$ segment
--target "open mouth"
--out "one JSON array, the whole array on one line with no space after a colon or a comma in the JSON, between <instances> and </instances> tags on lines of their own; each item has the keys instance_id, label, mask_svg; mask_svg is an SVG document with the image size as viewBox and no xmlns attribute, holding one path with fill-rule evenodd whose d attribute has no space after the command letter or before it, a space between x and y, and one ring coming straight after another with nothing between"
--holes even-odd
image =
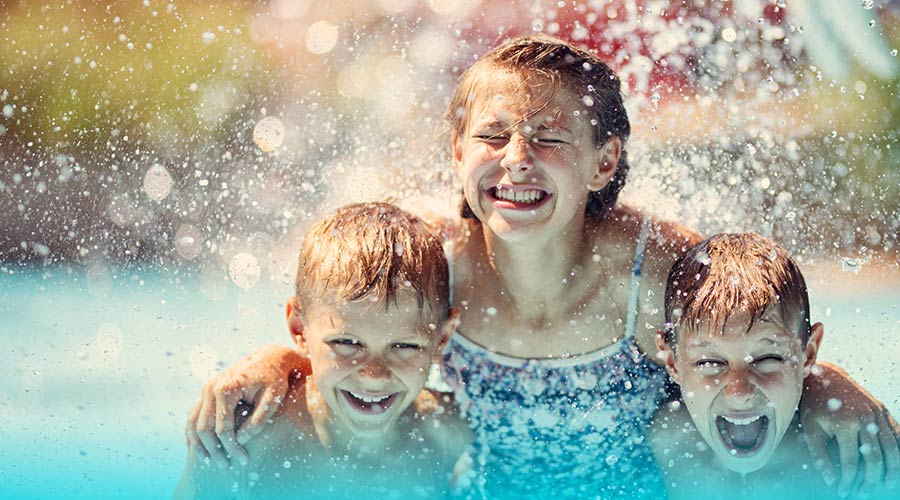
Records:
<instances>
[{"instance_id":1,"label":"open mouth","mask_svg":"<svg viewBox=\"0 0 900 500\"><path fill-rule=\"evenodd\" d=\"M732 456L741 457L746 457L754 455L763 447L769 432L769 417L762 415L757 415L739 418L721 415L716 417L716 426L723 442Z\"/></svg>"},{"instance_id":2,"label":"open mouth","mask_svg":"<svg viewBox=\"0 0 900 500\"><path fill-rule=\"evenodd\" d=\"M379 415L384 413L396 402L401 393L382 394L378 395L357 393L352 391L340 390L340 392L344 397L351 407L360 413L367 415Z\"/></svg>"},{"instance_id":3,"label":"open mouth","mask_svg":"<svg viewBox=\"0 0 900 500\"><path fill-rule=\"evenodd\" d=\"M498 185L491 188L488 191L489 196L496 202L507 207L518 208L534 208L544 203L550 196L549 192L539 189L512 189Z\"/></svg>"}]
</instances>

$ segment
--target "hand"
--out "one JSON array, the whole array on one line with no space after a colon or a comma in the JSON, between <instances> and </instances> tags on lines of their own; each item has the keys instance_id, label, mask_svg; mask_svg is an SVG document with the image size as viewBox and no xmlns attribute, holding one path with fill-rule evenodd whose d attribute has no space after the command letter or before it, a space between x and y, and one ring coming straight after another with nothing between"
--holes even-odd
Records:
<instances>
[{"instance_id":1,"label":"hand","mask_svg":"<svg viewBox=\"0 0 900 500\"><path fill-rule=\"evenodd\" d=\"M812 375L807 377L801 407L801 422L811 455L817 468L822 472L827 484L833 485L837 479L826 445L833 437L837 442L841 473L837 493L842 497L849 495L860 468L859 457L863 459L863 477L859 489L860 496L864 496L882 484L893 489L900 474L900 450L897 439L900 434L900 427L881 402L875 399L840 369L832 365L821 363L816 365Z\"/></svg>"},{"instance_id":2,"label":"hand","mask_svg":"<svg viewBox=\"0 0 900 500\"><path fill-rule=\"evenodd\" d=\"M229 467L229 459L237 458L243 465L248 462L249 456L243 446L263 429L268 421L277 410L292 381L300 377L308 361L292 349L282 346L271 345L249 355L210 380L203 386L199 400L189 413L186 429L187 444L193 448L198 457L211 459L221 468Z\"/></svg>"}]
</instances>

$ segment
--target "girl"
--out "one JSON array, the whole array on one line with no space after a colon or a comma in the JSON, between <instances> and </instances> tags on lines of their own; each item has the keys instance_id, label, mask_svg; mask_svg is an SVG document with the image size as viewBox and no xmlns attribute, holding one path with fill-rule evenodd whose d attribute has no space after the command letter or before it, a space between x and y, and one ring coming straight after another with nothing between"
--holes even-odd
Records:
<instances>
[{"instance_id":1,"label":"girl","mask_svg":"<svg viewBox=\"0 0 900 500\"><path fill-rule=\"evenodd\" d=\"M653 356L655 326L662 324L662 300L667 272L677 256L700 239L694 232L674 224L661 222L616 202L629 168L624 145L631 131L616 75L595 55L548 36L516 38L491 50L464 74L447 113L452 131L452 163L464 186L463 221L454 228L451 249L454 302L461 310L462 328L453 336L443 356L442 368L476 434L472 454L476 491L492 498L599 496L603 498L658 496L663 489L652 453L643 438L644 428L665 393L665 376ZM242 452L228 418L239 400L258 400L257 410L239 441L249 440L271 411L292 363L289 352L268 350L262 361L250 359L242 370L231 371L206 386L204 400L195 408L188 426L190 441L222 460L223 452L240 457ZM857 431L874 422L882 432L890 432L883 407L840 373L828 369L829 388L815 384L808 389L819 396L805 401L811 450L830 468L823 444L833 429L842 428L842 484L852 482L856 475ZM891 477L900 463L894 439L892 448L865 463ZM850 389L839 414L827 411L827 395Z\"/></svg>"}]
</instances>

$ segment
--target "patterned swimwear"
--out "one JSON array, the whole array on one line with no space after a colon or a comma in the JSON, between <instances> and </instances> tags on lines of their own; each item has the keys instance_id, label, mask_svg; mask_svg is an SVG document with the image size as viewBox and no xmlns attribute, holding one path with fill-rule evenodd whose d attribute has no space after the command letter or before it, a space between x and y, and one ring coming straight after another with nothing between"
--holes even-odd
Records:
<instances>
[{"instance_id":1,"label":"patterned swimwear","mask_svg":"<svg viewBox=\"0 0 900 500\"><path fill-rule=\"evenodd\" d=\"M492 352L457 333L451 339L443 355L442 368L445 381L451 386L476 435L473 454L474 485L468 496L493 499L517 498L598 499L622 499L665 498L665 489L651 449L644 439L644 429L665 396L665 371L641 354L633 336L644 247L647 239L647 224L645 220L635 254L625 337L614 344L593 352L568 357L524 359Z\"/></svg>"}]
</instances>

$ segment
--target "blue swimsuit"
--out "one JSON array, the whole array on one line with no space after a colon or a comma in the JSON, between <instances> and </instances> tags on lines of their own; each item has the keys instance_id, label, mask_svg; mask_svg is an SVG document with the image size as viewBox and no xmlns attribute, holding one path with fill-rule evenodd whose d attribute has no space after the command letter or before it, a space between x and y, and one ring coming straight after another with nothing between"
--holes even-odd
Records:
<instances>
[{"instance_id":1,"label":"blue swimsuit","mask_svg":"<svg viewBox=\"0 0 900 500\"><path fill-rule=\"evenodd\" d=\"M473 456L475 479L471 496L486 498L631 499L664 497L664 486L652 452L644 437L644 430L665 395L665 372L640 352L633 337L644 248L648 229L645 221L635 254L625 337L616 343L590 353L558 358L518 358L490 351L457 333L451 339L443 355L442 366L444 378L455 391L457 400L476 434Z\"/></svg>"}]
</instances>

